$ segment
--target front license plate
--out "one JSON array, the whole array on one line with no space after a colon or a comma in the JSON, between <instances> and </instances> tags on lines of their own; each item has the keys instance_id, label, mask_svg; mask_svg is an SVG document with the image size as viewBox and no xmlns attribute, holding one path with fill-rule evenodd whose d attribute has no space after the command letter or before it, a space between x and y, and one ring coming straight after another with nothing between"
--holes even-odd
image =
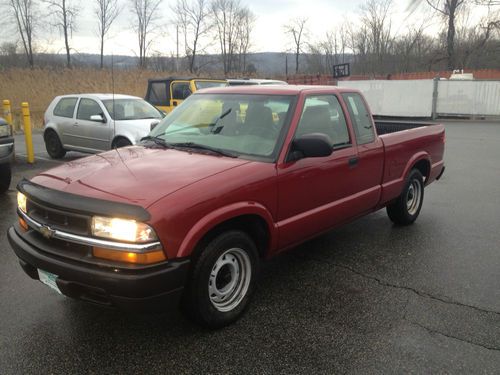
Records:
<instances>
[{"instance_id":1,"label":"front license plate","mask_svg":"<svg viewBox=\"0 0 500 375\"><path fill-rule=\"evenodd\" d=\"M50 287L52 289L56 291L57 293L62 294L56 283L56 279L59 277L57 275L38 269L39 280L43 283Z\"/></svg>"}]
</instances>

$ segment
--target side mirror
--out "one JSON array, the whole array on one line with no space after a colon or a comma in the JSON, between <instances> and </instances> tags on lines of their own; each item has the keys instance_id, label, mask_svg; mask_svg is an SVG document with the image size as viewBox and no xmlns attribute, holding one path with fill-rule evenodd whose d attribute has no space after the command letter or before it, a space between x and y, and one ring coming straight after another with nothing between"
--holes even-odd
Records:
<instances>
[{"instance_id":1,"label":"side mirror","mask_svg":"<svg viewBox=\"0 0 500 375\"><path fill-rule=\"evenodd\" d=\"M290 152L288 156L287 161L292 161L310 157L325 157L331 155L333 150L332 143L330 139L326 134L322 133L312 133L310 134L306 134L298 137L292 141L292 146Z\"/></svg>"},{"instance_id":2,"label":"side mirror","mask_svg":"<svg viewBox=\"0 0 500 375\"><path fill-rule=\"evenodd\" d=\"M97 114L99 115L91 115L90 118L91 121L105 123L106 121L106 120L102 114Z\"/></svg>"},{"instance_id":3,"label":"side mirror","mask_svg":"<svg viewBox=\"0 0 500 375\"><path fill-rule=\"evenodd\" d=\"M152 121L150 125L150 131L151 131L161 122L159 121Z\"/></svg>"}]
</instances>

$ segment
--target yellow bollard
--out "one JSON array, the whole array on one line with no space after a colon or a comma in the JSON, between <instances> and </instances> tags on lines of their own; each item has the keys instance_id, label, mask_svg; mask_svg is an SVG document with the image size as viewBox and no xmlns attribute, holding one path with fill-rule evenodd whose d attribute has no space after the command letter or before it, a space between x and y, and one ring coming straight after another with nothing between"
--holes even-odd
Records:
<instances>
[{"instance_id":1,"label":"yellow bollard","mask_svg":"<svg viewBox=\"0 0 500 375\"><path fill-rule=\"evenodd\" d=\"M21 104L22 110L24 126L25 140L26 144L27 158L27 163L34 164L34 154L32 136L32 132L30 114L29 105L26 101Z\"/></svg>"},{"instance_id":2,"label":"yellow bollard","mask_svg":"<svg viewBox=\"0 0 500 375\"><path fill-rule=\"evenodd\" d=\"M3 100L3 112L4 118L11 127L12 131L13 129L13 124L12 117L10 100Z\"/></svg>"}]
</instances>

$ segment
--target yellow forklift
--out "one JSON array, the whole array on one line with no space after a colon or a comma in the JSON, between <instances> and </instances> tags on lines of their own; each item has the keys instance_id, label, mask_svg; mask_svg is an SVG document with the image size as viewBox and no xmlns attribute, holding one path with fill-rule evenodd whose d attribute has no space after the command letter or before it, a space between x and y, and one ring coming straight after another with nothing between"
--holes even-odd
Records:
<instances>
[{"instance_id":1,"label":"yellow forklift","mask_svg":"<svg viewBox=\"0 0 500 375\"><path fill-rule=\"evenodd\" d=\"M195 91L206 88L227 86L228 84L227 80L200 78L190 78L168 77L170 78L158 79L149 79L145 100L166 113L169 113L185 99Z\"/></svg>"}]
</instances>

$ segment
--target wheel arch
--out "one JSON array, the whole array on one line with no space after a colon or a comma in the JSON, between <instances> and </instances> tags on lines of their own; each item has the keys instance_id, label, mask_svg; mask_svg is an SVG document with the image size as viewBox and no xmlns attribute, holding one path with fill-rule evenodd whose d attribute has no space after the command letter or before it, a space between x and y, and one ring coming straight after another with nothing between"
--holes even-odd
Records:
<instances>
[{"instance_id":1,"label":"wheel arch","mask_svg":"<svg viewBox=\"0 0 500 375\"><path fill-rule=\"evenodd\" d=\"M114 136L111 142L111 148L113 148L115 147L115 143L120 139L124 139L130 142L132 146L133 145L136 143L128 136L123 134L118 134Z\"/></svg>"},{"instance_id":2,"label":"wheel arch","mask_svg":"<svg viewBox=\"0 0 500 375\"><path fill-rule=\"evenodd\" d=\"M185 237L177 253L177 257L184 257L192 255L196 256L203 249L204 245L221 233L228 230L234 229L246 232L255 242L261 257L266 257L277 244L277 236L275 226L271 215L265 207L255 203L251 205L247 203L235 204L222 208L211 213L200 220L194 225Z\"/></svg>"}]
</instances>

